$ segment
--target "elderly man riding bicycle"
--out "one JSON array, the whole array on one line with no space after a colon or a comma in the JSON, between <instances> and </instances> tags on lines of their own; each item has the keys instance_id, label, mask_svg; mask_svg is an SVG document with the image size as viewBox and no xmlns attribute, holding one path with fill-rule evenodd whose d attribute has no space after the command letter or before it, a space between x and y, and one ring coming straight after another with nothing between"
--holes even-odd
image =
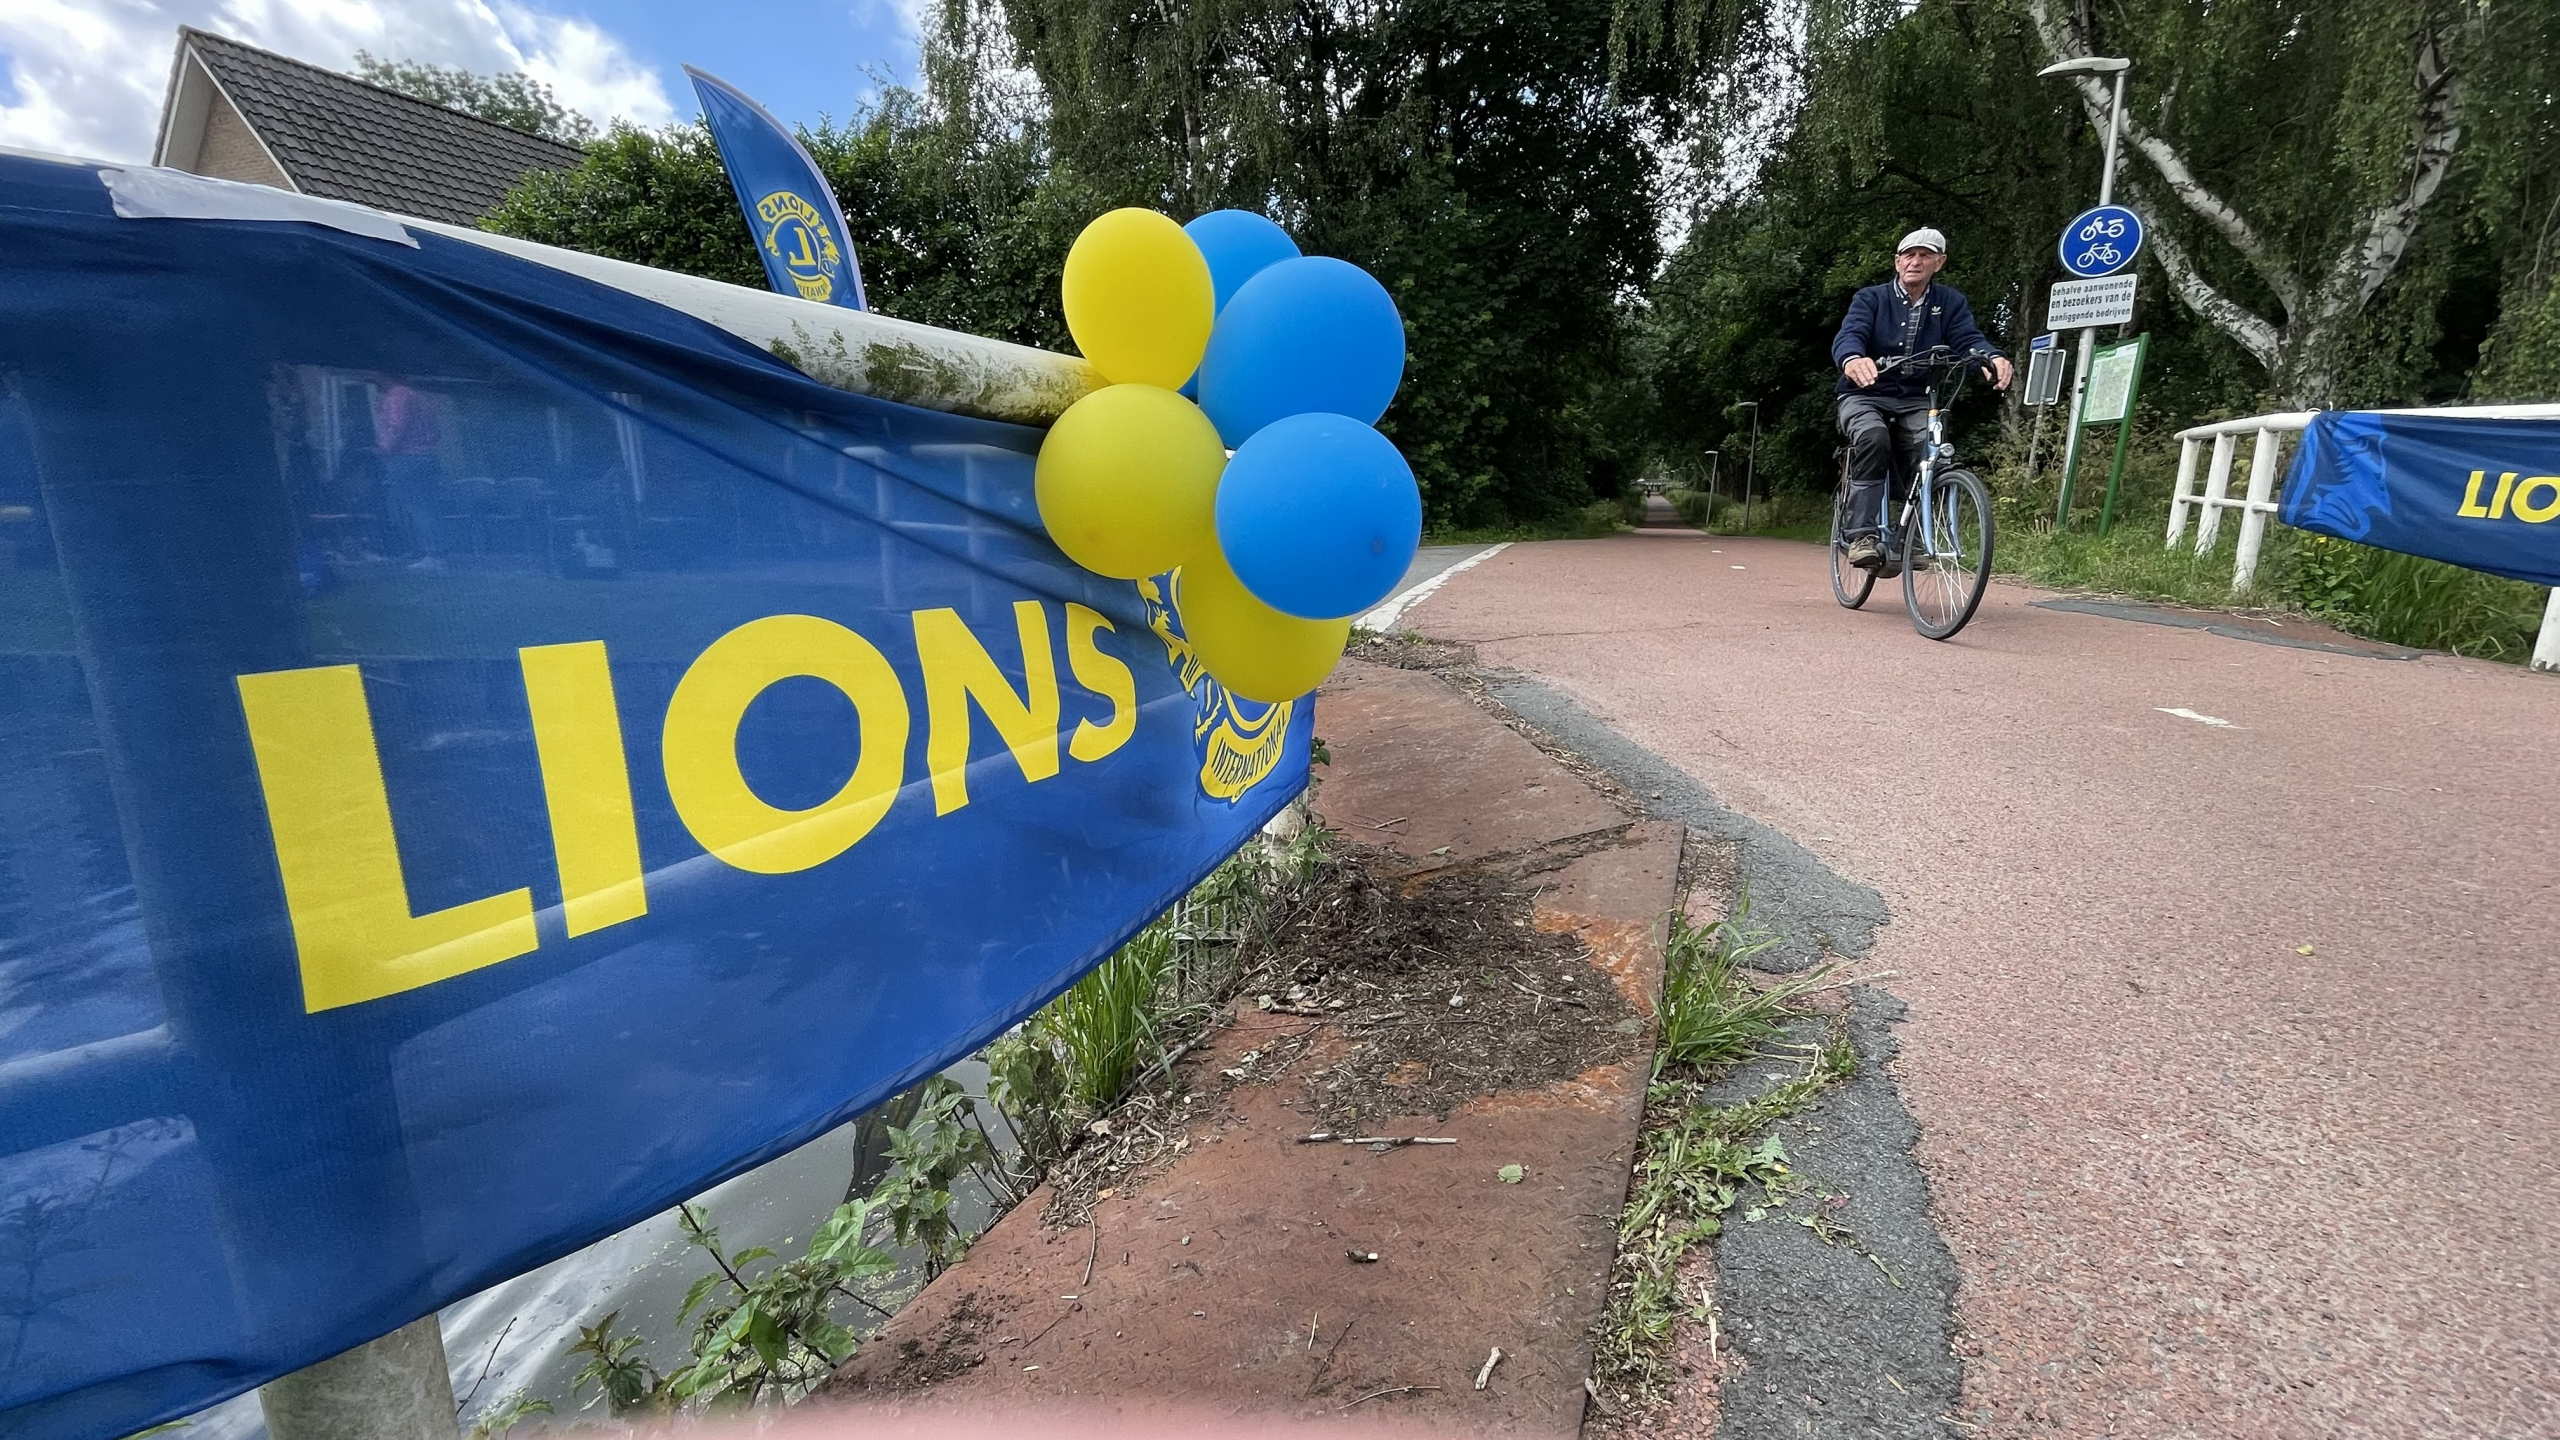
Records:
<instances>
[{"instance_id":1,"label":"elderly man riding bicycle","mask_svg":"<svg viewBox=\"0 0 2560 1440\"><path fill-rule=\"evenodd\" d=\"M1923 227L1902 237L1894 259L1895 280L1856 291L1831 351L1842 376L1837 384L1839 430L1848 443L1849 514L1847 558L1855 565L1873 570L1887 560L1878 535L1897 450L1908 475L1926 438L1930 398L1924 378L1914 372L1878 373L1878 359L1943 347L1958 354L1988 357L1998 387L2005 390L2012 380L2012 364L1985 341L1964 294L1933 279L1946 261L1946 238L1937 229Z\"/></svg>"}]
</instances>

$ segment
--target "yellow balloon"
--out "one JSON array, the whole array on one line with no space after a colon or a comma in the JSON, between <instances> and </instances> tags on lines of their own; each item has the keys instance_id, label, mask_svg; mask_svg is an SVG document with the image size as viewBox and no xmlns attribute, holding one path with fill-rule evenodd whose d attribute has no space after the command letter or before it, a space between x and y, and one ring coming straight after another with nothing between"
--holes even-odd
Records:
<instances>
[{"instance_id":1,"label":"yellow balloon","mask_svg":"<svg viewBox=\"0 0 2560 1440\"><path fill-rule=\"evenodd\" d=\"M1273 704L1313 691L1328 675L1346 647L1351 619L1306 620L1276 611L1250 594L1213 545L1181 568L1174 580L1176 606L1185 636L1201 665L1231 693L1249 700Z\"/></svg>"},{"instance_id":2,"label":"yellow balloon","mask_svg":"<svg viewBox=\"0 0 2560 1440\"><path fill-rule=\"evenodd\" d=\"M1090 393L1059 416L1042 445L1035 466L1035 495L1040 516L1054 543L1081 567L1107 576L1133 580L1175 569L1204 548L1214 548L1214 497L1227 456L1215 427L1196 405L1165 388L1125 383Z\"/></svg>"},{"instance_id":3,"label":"yellow balloon","mask_svg":"<svg viewBox=\"0 0 2560 1440\"><path fill-rule=\"evenodd\" d=\"M1068 327L1082 354L1113 384L1143 384L1178 390L1199 366L1214 318L1214 290L1206 258L1182 228L1164 214L1137 208L1121 208L1098 217L1079 234L1065 262L1061 294Z\"/></svg>"}]
</instances>

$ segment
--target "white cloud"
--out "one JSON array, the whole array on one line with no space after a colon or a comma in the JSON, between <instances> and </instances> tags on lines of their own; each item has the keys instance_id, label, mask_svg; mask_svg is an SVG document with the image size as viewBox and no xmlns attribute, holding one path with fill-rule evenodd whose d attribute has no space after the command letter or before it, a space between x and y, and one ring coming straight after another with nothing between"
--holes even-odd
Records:
<instances>
[{"instance_id":1,"label":"white cloud","mask_svg":"<svg viewBox=\"0 0 2560 1440\"><path fill-rule=\"evenodd\" d=\"M191 24L316 65L345 70L359 49L387 58L418 60L484 72L521 70L551 86L563 103L601 122L619 116L653 126L676 118L663 82L613 35L594 24L509 3L478 0L10 0L0 3L0 61L6 62L16 98L0 103L0 144L121 160L149 158L179 23Z\"/></svg>"},{"instance_id":2,"label":"white cloud","mask_svg":"<svg viewBox=\"0 0 2560 1440\"><path fill-rule=\"evenodd\" d=\"M518 62L505 68L519 69L550 87L563 103L603 123L617 116L647 125L664 124L678 118L657 74L641 66L614 36L589 21L550 16L508 4L499 10L512 43L522 46Z\"/></svg>"},{"instance_id":3,"label":"white cloud","mask_svg":"<svg viewBox=\"0 0 2560 1440\"><path fill-rule=\"evenodd\" d=\"M176 21L147 0L10 0L0 7L0 60L6 60L15 100L0 104L0 145L127 161L147 157L165 87Z\"/></svg>"}]
</instances>

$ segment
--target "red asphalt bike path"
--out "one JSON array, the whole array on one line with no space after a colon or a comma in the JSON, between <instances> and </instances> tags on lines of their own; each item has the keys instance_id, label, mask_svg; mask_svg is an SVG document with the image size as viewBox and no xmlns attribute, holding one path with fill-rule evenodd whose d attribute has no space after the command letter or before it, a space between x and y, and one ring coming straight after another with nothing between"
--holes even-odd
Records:
<instances>
[{"instance_id":1,"label":"red asphalt bike path","mask_svg":"<svg viewBox=\"0 0 2560 1440\"><path fill-rule=\"evenodd\" d=\"M1858 966L1910 1005L1895 1080L1919 1125L1934 1217L1961 1270L1955 1316L1969 1434L2277 1437L2560 1436L2560 778L2560 680L2486 662L2329 655L2030 605L2042 592L1996 583L1971 627L1945 645L1916 636L1890 583L1859 613L1836 606L1820 546L1642 530L1607 540L1515 545L1448 583L1401 622L1556 687L1620 733L1884 895L1893 917Z\"/></svg>"}]
</instances>

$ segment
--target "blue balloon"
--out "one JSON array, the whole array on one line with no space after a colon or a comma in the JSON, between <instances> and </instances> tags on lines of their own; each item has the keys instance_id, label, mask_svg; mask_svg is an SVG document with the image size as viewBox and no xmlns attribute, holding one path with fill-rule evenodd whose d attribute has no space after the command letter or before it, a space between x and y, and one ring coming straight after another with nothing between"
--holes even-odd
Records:
<instances>
[{"instance_id":1,"label":"blue balloon","mask_svg":"<svg viewBox=\"0 0 2560 1440\"><path fill-rule=\"evenodd\" d=\"M1287 416L1321 411L1372 424L1384 414L1400 382L1406 354L1403 326L1391 298L1378 282L1356 266L1329 257L1303 257L1272 264L1243 284L1218 314L1198 375L1200 403L1229 447L1238 447L1268 424Z\"/></svg>"},{"instance_id":2,"label":"blue balloon","mask_svg":"<svg viewBox=\"0 0 2560 1440\"><path fill-rule=\"evenodd\" d=\"M1297 245L1279 225L1256 213L1228 208L1203 214L1184 227L1208 262L1212 274L1215 304L1221 310L1239 287L1267 266L1300 256Z\"/></svg>"},{"instance_id":3,"label":"blue balloon","mask_svg":"<svg viewBox=\"0 0 2560 1440\"><path fill-rule=\"evenodd\" d=\"M1221 478L1215 504L1217 537L1228 565L1252 594L1274 609L1306 619L1335 619L1360 613L1386 597L1402 579L1419 545L1422 503L1412 470L1392 442L1367 424L1336 413L1303 413L1275 420L1236 450Z\"/></svg>"}]
</instances>

